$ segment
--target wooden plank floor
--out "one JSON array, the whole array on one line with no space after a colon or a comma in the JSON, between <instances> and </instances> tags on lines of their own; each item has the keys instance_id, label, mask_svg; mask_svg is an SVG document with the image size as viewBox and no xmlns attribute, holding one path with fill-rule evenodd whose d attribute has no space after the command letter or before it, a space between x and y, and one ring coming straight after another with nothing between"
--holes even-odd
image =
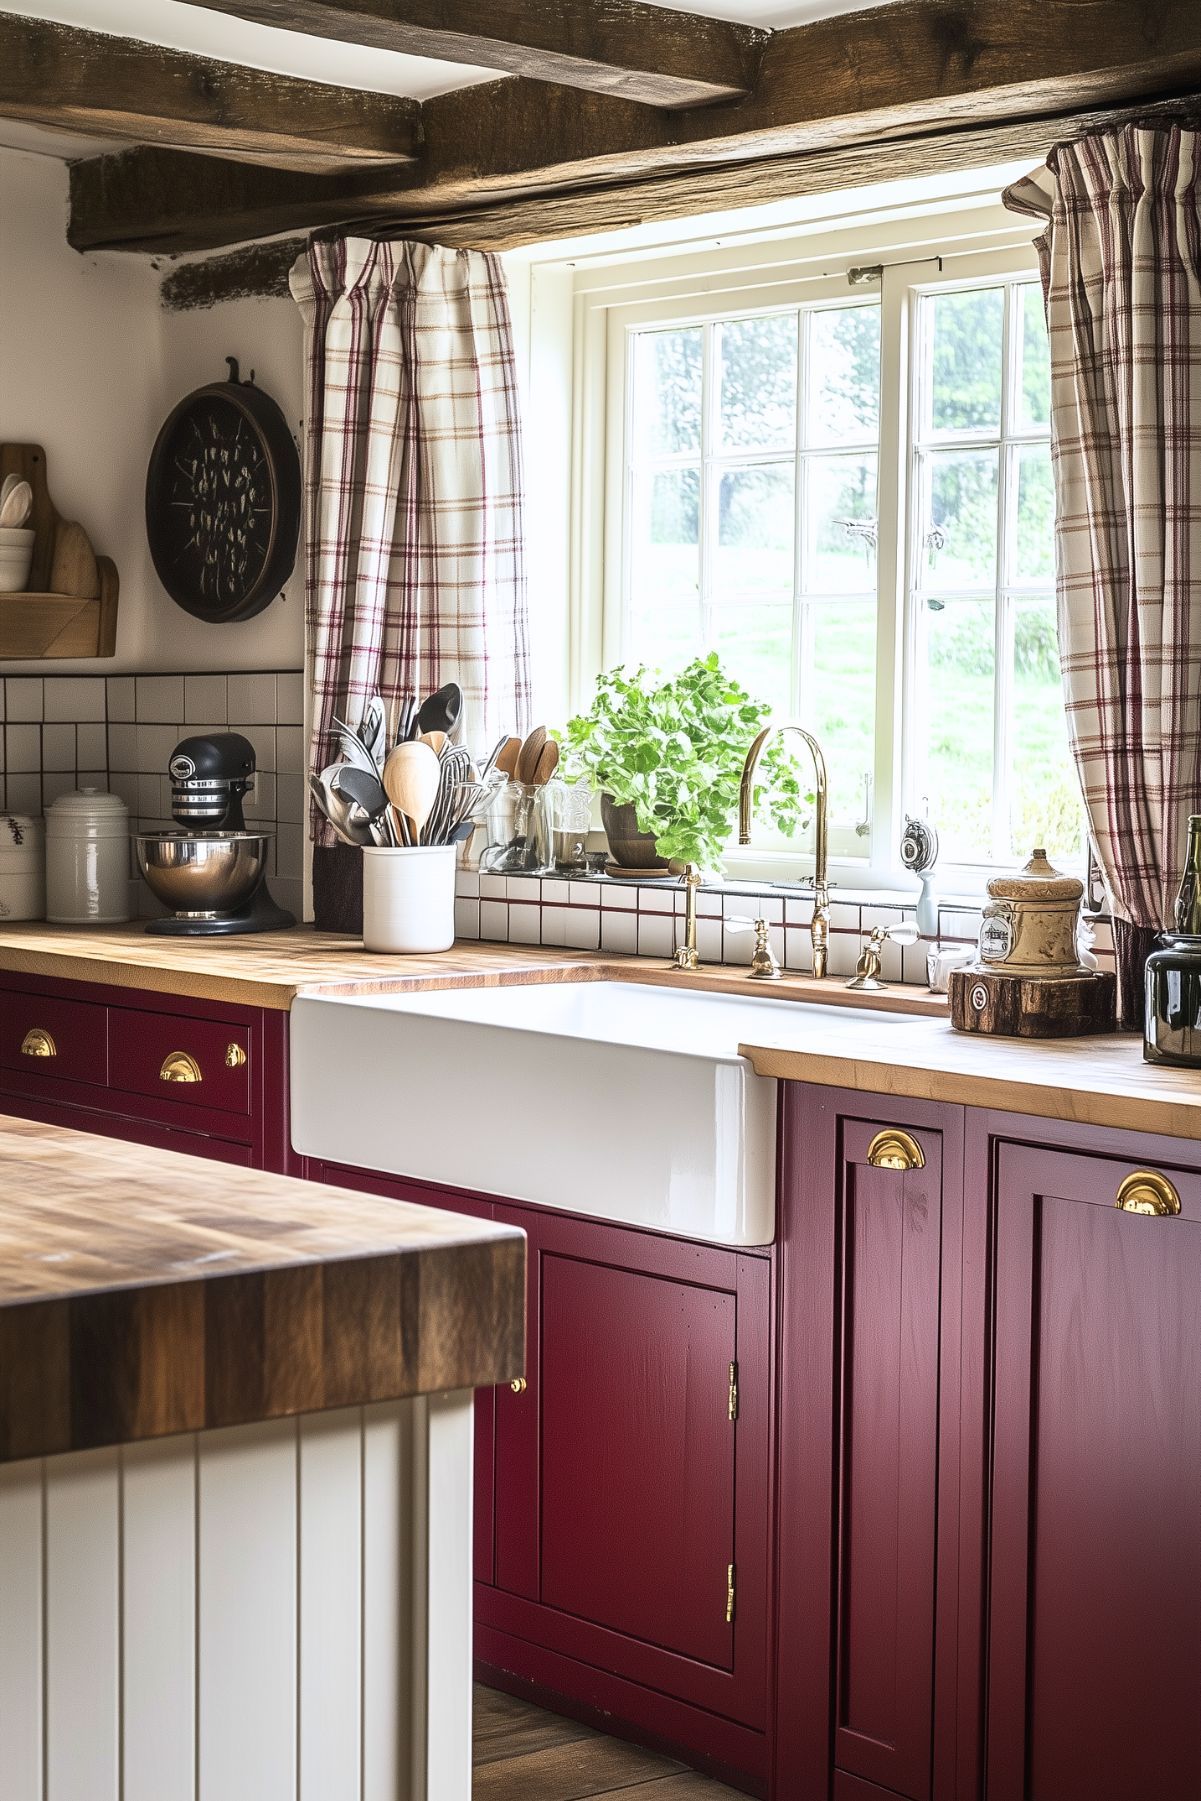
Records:
<instances>
[{"instance_id":1,"label":"wooden plank floor","mask_svg":"<svg viewBox=\"0 0 1201 1801\"><path fill-rule=\"evenodd\" d=\"M727 1786L692 1772L679 1762L601 1733L488 1688L476 1686L475 1700L473 1801L746 1801Z\"/></svg>"}]
</instances>

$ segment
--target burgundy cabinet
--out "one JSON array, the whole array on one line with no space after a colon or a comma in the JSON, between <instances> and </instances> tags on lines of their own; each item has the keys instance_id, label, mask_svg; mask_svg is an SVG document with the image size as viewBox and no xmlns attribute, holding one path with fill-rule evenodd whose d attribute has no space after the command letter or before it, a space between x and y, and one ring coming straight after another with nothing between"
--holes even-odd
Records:
<instances>
[{"instance_id":1,"label":"burgundy cabinet","mask_svg":"<svg viewBox=\"0 0 1201 1801\"><path fill-rule=\"evenodd\" d=\"M981 1183L974 1202L974 1238L982 1258L992 1237L991 1499L986 1547L984 1762L987 1801L1195 1801L1201 1791L1201 1174L1160 1161L1141 1166L1169 1180L1181 1204L1179 1215L1131 1213L1114 1205L1120 1182L1140 1168L1138 1161L1019 1143L993 1145L991 1197Z\"/></svg>"},{"instance_id":2,"label":"burgundy cabinet","mask_svg":"<svg viewBox=\"0 0 1201 1801\"><path fill-rule=\"evenodd\" d=\"M802 1801L897 1795L920 1801L935 1795L935 1720L947 1657L939 1661L940 1634L954 1650L954 1469L957 1391L939 1370L955 1366L955 1311L942 1308L943 1286L956 1287L963 1133L960 1110L905 1103L877 1113L879 1098L791 1087L786 1098L785 1158L781 1197L780 1634L775 1793Z\"/></svg>"}]
</instances>

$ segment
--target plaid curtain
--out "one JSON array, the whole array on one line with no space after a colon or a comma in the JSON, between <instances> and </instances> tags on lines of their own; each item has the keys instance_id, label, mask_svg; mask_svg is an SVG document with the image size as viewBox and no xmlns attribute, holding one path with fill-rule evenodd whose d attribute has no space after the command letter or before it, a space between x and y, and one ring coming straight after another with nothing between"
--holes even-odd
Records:
<instances>
[{"instance_id":1,"label":"plaid curtain","mask_svg":"<svg viewBox=\"0 0 1201 1801\"><path fill-rule=\"evenodd\" d=\"M475 745L528 727L529 687L521 445L512 332L503 270L494 255L414 243L340 239L313 242L291 270L291 289L305 320L307 397L305 432L306 626L315 698L310 766L320 769L330 758L333 713L357 723L367 697L378 690L389 702L412 692L421 698L452 678L464 689L463 736ZM313 809L310 824L317 845L335 842L326 821Z\"/></svg>"},{"instance_id":2,"label":"plaid curtain","mask_svg":"<svg viewBox=\"0 0 1201 1801\"><path fill-rule=\"evenodd\" d=\"M1050 336L1052 431L1055 473L1059 638L1069 729L1097 856L1111 895L1119 968L1119 1015L1124 1025L1142 1024L1142 967L1158 932L1171 921L1189 813L1201 807L1201 172L1196 131L1129 127L1056 147L1045 166L1004 193L1008 207L1046 222L1038 242Z\"/></svg>"}]
</instances>

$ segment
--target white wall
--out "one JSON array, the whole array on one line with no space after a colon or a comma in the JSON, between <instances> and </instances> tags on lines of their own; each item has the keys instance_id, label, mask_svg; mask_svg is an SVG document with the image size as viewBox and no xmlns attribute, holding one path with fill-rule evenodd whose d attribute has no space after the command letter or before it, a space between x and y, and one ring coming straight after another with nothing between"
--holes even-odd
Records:
<instances>
[{"instance_id":1,"label":"white wall","mask_svg":"<svg viewBox=\"0 0 1201 1801\"><path fill-rule=\"evenodd\" d=\"M303 582L295 573L284 595L256 619L216 628L195 620L169 600L153 572L144 531L144 474L157 430L175 402L191 389L226 376L225 355L234 355L278 401L298 433L303 389L301 320L291 299L243 300L188 314L166 314L158 302L162 271L141 255L79 256L66 244L67 170L54 158L0 148L0 441L38 441L46 448L51 497L61 514L81 521L99 553L113 557L121 577L117 653L113 660L54 663L53 673L297 668L303 661ZM50 664L5 663L5 673L50 671Z\"/></svg>"}]
</instances>

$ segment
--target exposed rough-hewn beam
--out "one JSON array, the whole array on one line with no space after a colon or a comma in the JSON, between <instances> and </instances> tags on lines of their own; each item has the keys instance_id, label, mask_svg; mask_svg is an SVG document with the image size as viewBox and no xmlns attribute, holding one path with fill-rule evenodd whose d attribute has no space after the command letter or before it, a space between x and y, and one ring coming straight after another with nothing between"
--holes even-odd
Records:
<instances>
[{"instance_id":1,"label":"exposed rough-hewn beam","mask_svg":"<svg viewBox=\"0 0 1201 1801\"><path fill-rule=\"evenodd\" d=\"M422 107L425 148L419 162L403 170L314 178L230 167L223 176L186 159L145 150L76 167L70 240L79 248L201 249L296 229L375 219L413 226L534 196L561 195L681 174L700 181L705 171L764 158L826 154L849 144L874 148L881 178L894 166L893 145L907 139L1193 91L1201 80L1201 7L1193 0L1152 0L1138 8L1119 0L900 0L892 5L778 33L767 44L755 93L734 106L668 114L613 98L517 79L441 95ZM575 230L589 229L592 200L583 198Z\"/></svg>"},{"instance_id":2,"label":"exposed rough-hewn beam","mask_svg":"<svg viewBox=\"0 0 1201 1801\"><path fill-rule=\"evenodd\" d=\"M420 109L414 100L344 89L169 50L160 46L0 12L0 116L132 141L187 147L296 168L326 170L366 160L394 164L413 157Z\"/></svg>"},{"instance_id":3,"label":"exposed rough-hewn beam","mask_svg":"<svg viewBox=\"0 0 1201 1801\"><path fill-rule=\"evenodd\" d=\"M669 108L700 106L745 95L752 85L759 51L769 34L731 23L630 0L190 0L194 4L267 25L383 49L468 63Z\"/></svg>"}]
</instances>

